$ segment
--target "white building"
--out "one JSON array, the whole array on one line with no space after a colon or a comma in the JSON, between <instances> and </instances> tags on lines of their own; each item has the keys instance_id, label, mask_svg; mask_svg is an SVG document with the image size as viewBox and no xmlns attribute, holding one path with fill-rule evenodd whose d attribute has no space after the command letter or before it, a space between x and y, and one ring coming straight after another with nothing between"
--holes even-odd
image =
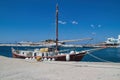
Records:
<instances>
[{"instance_id":1,"label":"white building","mask_svg":"<svg viewBox=\"0 0 120 80\"><path fill-rule=\"evenodd\" d=\"M111 38L107 38L106 44L120 44L120 36L119 34L117 39L116 39L112 37Z\"/></svg>"}]
</instances>

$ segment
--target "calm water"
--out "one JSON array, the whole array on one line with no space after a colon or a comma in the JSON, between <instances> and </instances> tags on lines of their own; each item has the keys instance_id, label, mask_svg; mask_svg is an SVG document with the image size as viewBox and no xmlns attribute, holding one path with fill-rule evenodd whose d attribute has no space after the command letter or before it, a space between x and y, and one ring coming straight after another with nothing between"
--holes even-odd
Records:
<instances>
[{"instance_id":1,"label":"calm water","mask_svg":"<svg viewBox=\"0 0 120 80\"><path fill-rule=\"evenodd\" d=\"M84 57L82 60L82 61L91 62L103 62L107 61L114 62L120 62L120 48L107 48L105 49L99 50L86 55ZM12 47L1 47L0 45L0 55L8 57L12 57L11 48ZM65 49L66 50L67 49L80 51L81 50L91 49L89 48L66 48L62 47L59 49L64 50ZM16 49L22 49L20 50L24 49L27 50L31 49L40 48L38 47L13 47Z\"/></svg>"}]
</instances>

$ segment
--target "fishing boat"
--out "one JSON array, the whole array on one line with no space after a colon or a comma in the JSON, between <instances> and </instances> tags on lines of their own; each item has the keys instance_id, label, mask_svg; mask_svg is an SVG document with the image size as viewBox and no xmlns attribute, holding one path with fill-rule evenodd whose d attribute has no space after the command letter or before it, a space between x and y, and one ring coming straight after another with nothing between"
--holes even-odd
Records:
<instances>
[{"instance_id":1,"label":"fishing boat","mask_svg":"<svg viewBox=\"0 0 120 80\"><path fill-rule=\"evenodd\" d=\"M23 59L28 58L32 58L33 59L34 58L41 57L41 60L46 61L46 60L53 61L80 61L84 56L87 52L88 51L79 51L81 52L74 51L70 51L70 53L62 53L62 51L55 52L57 51L52 48L46 48L34 49L33 51L31 50L15 50L13 47L12 50L13 58L22 58Z\"/></svg>"},{"instance_id":2,"label":"fishing boat","mask_svg":"<svg viewBox=\"0 0 120 80\"><path fill-rule=\"evenodd\" d=\"M71 51L68 53L62 53L62 51L59 51L58 44L58 5L56 5L56 44L55 48L46 48L34 49L33 51L27 50L14 50L16 49L12 48L12 54L14 58L24 58L22 59L29 58L37 58L38 56L41 57L41 60L48 60L63 61L78 61L82 60L82 59L85 55L87 52L88 51L81 51L77 52L75 51Z\"/></svg>"}]
</instances>

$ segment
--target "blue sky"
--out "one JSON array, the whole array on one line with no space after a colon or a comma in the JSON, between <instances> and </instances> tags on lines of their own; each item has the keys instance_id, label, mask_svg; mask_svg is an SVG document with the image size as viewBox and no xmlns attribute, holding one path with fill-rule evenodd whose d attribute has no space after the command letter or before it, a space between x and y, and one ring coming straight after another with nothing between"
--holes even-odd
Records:
<instances>
[{"instance_id":1,"label":"blue sky","mask_svg":"<svg viewBox=\"0 0 120 80\"><path fill-rule=\"evenodd\" d=\"M94 42L100 42L104 41L108 37L113 37L117 38L117 37L120 33L120 0L0 0L0 43L3 42L13 42L18 41L16 42L23 41L39 41L49 39L55 39L55 14L56 4L58 1L59 9L59 40L73 39L86 38L94 38Z\"/></svg>"}]
</instances>

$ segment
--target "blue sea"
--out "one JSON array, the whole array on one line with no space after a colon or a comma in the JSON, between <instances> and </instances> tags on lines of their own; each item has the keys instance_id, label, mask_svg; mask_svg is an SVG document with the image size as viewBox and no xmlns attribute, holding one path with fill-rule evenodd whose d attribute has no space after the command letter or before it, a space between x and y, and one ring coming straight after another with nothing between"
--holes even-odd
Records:
<instances>
[{"instance_id":1,"label":"blue sea","mask_svg":"<svg viewBox=\"0 0 120 80\"><path fill-rule=\"evenodd\" d=\"M106 48L101 50L95 51L84 56L84 59L83 57L82 61L87 62L120 62L120 48ZM12 58L11 47L5 46L0 46L0 55L3 56L9 57ZM76 47L78 48L74 47L69 48L67 47L60 47L60 50L66 50L66 49L79 51L83 50L87 50L91 48L84 48ZM26 50L38 48L41 48L39 47L12 47L19 50L24 50L22 49Z\"/></svg>"}]
</instances>

